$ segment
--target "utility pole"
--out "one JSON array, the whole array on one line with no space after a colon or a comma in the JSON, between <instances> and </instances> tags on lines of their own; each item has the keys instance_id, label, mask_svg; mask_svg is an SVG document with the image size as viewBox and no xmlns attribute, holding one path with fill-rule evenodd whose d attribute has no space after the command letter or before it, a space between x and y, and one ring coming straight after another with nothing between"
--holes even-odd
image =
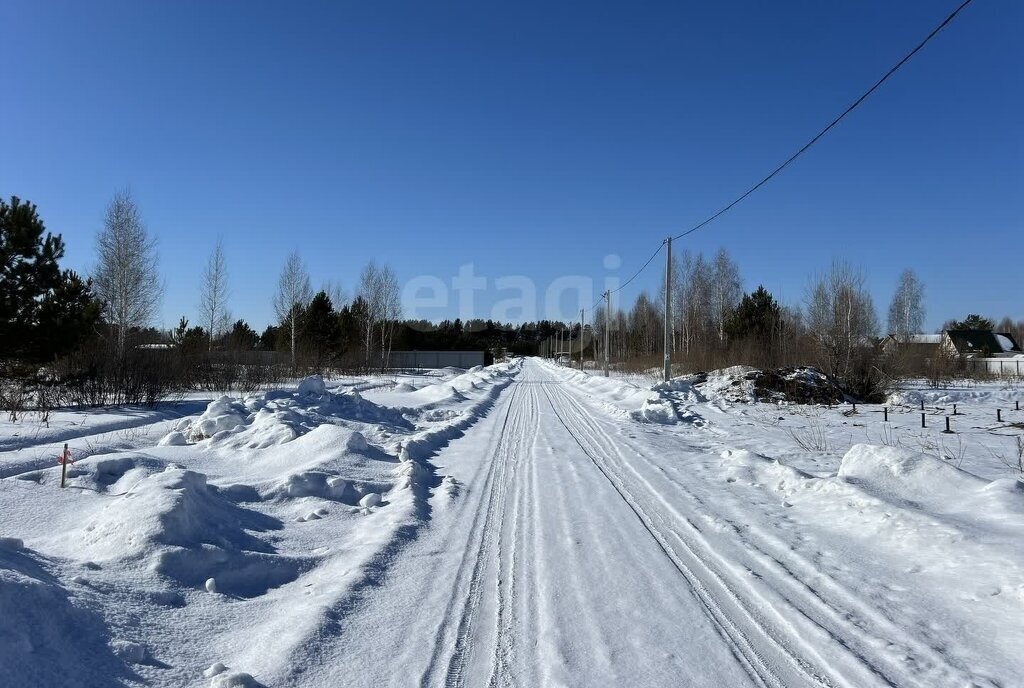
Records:
<instances>
[{"instance_id":1,"label":"utility pole","mask_svg":"<svg viewBox=\"0 0 1024 688\"><path fill-rule=\"evenodd\" d=\"M611 319L610 290L606 290L604 295L606 300L606 312L604 328L604 376L609 377L609 335Z\"/></svg>"},{"instance_id":2,"label":"utility pole","mask_svg":"<svg viewBox=\"0 0 1024 688\"><path fill-rule=\"evenodd\" d=\"M581 331L580 342L581 353L580 358L580 367L581 373L584 369L584 362L583 358L584 344L585 343L584 336L584 309L581 309L580 320Z\"/></svg>"},{"instance_id":3,"label":"utility pole","mask_svg":"<svg viewBox=\"0 0 1024 688\"><path fill-rule=\"evenodd\" d=\"M672 340L671 336L672 330L671 311L672 277L672 258L671 247L672 237L667 237L666 242L665 296L664 297L665 306L664 321L664 380L667 381L671 379L671 358Z\"/></svg>"},{"instance_id":4,"label":"utility pole","mask_svg":"<svg viewBox=\"0 0 1024 688\"><path fill-rule=\"evenodd\" d=\"M572 362L571 360L573 335L571 329L571 323L568 329L568 354L569 360L568 367L572 369Z\"/></svg>"}]
</instances>

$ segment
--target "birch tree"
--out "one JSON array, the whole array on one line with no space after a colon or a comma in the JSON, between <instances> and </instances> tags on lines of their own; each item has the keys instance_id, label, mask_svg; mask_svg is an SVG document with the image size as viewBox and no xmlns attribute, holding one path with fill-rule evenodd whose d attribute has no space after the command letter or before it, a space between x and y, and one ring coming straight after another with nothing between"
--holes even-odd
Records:
<instances>
[{"instance_id":1,"label":"birch tree","mask_svg":"<svg viewBox=\"0 0 1024 688\"><path fill-rule=\"evenodd\" d=\"M117 354L121 357L125 353L127 332L133 327L141 328L149 324L156 314L163 292L163 287L158 274L158 257L155 238L148 233L143 223L137 205L128 190L117 192L107 208L103 227L96 239L97 261L93 281L97 295L103 304L105 318L115 329Z\"/></svg>"},{"instance_id":2,"label":"birch tree","mask_svg":"<svg viewBox=\"0 0 1024 688\"><path fill-rule=\"evenodd\" d=\"M230 319L226 307L227 301L230 296L226 260L222 240L219 238L209 258L202 279L200 301L200 312L209 336L209 347L211 351L214 339L220 334L227 330Z\"/></svg>"},{"instance_id":3,"label":"birch tree","mask_svg":"<svg viewBox=\"0 0 1024 688\"><path fill-rule=\"evenodd\" d=\"M279 278L278 290L274 297L273 305L276 315L282 326L288 328L290 335L290 350L292 369L296 369L296 345L298 326L298 319L313 297L309 275L299 254L296 250L288 258Z\"/></svg>"},{"instance_id":4,"label":"birch tree","mask_svg":"<svg viewBox=\"0 0 1024 688\"><path fill-rule=\"evenodd\" d=\"M362 323L365 352L365 365L369 367L373 350L374 338L378 324L382 318L380 301L376 295L379 278L379 269L372 259L363 269L361 273L357 295L363 302L365 306Z\"/></svg>"},{"instance_id":5,"label":"birch tree","mask_svg":"<svg viewBox=\"0 0 1024 688\"><path fill-rule=\"evenodd\" d=\"M328 280L323 286L321 290L325 292L330 299L334 308L339 311L348 303L347 293L341 284L332 280Z\"/></svg>"},{"instance_id":6,"label":"birch tree","mask_svg":"<svg viewBox=\"0 0 1024 688\"><path fill-rule=\"evenodd\" d=\"M713 267L706 262L702 254L698 254L695 259L689 252L684 252L680 267L679 316L683 350L687 355L697 349L703 349L713 328L714 295L713 290L714 276Z\"/></svg>"},{"instance_id":7,"label":"birch tree","mask_svg":"<svg viewBox=\"0 0 1024 688\"><path fill-rule=\"evenodd\" d=\"M714 298L713 309L713 319L719 343L725 344L725 328L728 318L739 302L742 295L742 286L738 267L725 249L721 248L716 254L713 270L712 290Z\"/></svg>"},{"instance_id":8,"label":"birch tree","mask_svg":"<svg viewBox=\"0 0 1024 688\"><path fill-rule=\"evenodd\" d=\"M391 266L385 265L377 271L376 290L376 298L379 302L377 310L380 316L381 350L381 365L382 371L386 368L387 362L390 355L395 327L402 315L401 304L400 287L396 276Z\"/></svg>"},{"instance_id":9,"label":"birch tree","mask_svg":"<svg viewBox=\"0 0 1024 688\"><path fill-rule=\"evenodd\" d=\"M828 273L813 283L807 292L807 324L819 355L819 364L827 374L846 379L851 373L857 352L870 344L870 339L877 334L878 323L871 297L866 288L863 273L844 262L835 262Z\"/></svg>"},{"instance_id":10,"label":"birch tree","mask_svg":"<svg viewBox=\"0 0 1024 688\"><path fill-rule=\"evenodd\" d=\"M912 334L921 332L925 314L923 303L924 286L913 269L908 268L901 274L898 286L889 307L888 318L889 333L905 340Z\"/></svg>"}]
</instances>

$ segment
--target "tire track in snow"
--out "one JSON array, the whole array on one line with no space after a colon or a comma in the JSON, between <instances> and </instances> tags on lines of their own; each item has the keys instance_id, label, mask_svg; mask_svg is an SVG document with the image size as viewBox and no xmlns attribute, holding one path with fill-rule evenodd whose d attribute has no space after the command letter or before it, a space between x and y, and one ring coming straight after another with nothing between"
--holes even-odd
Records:
<instances>
[{"instance_id":1,"label":"tire track in snow","mask_svg":"<svg viewBox=\"0 0 1024 688\"><path fill-rule=\"evenodd\" d=\"M673 528L657 510L650 512L685 549L702 553L703 562L752 614L759 614L735 589L747 588L752 599L770 594L774 600L769 608L775 613L776 620L764 622L784 631L795 621L804 627L788 629L793 635L810 634L818 641L834 644L844 658L846 669L861 676L848 685L859 686L870 680L882 686L898 684L909 675L913 677L911 684L926 688L947 684L970 685L974 679L966 667L959 666L947 655L914 638L889 617L822 572L805 557L765 530L754 527L755 538L745 535L744 530L730 519L716 512L712 505L669 474L664 467L650 460L642 450L630 454L666 478L664 484L654 485L623 456L621 446L598 423L585 419L590 428L605 440L605 454L612 459L615 454L619 468L631 473L686 530L686 535ZM772 584L768 589L756 590L756 581L735 577L737 562L720 553L696 524L679 510L679 502L667 499L661 487L677 490L689 502L698 505L702 515L727 524L735 538L757 555L745 570L761 578L755 570L758 562ZM802 642L822 665L829 662L814 649L819 643ZM902 647L906 652L878 654L877 647ZM829 590L828 597L807 583L810 578ZM734 572L733 583L725 582L730 570ZM718 569L709 566L712 560L718 563ZM573 400L579 410L585 408Z\"/></svg>"},{"instance_id":2,"label":"tire track in snow","mask_svg":"<svg viewBox=\"0 0 1024 688\"><path fill-rule=\"evenodd\" d=\"M481 507L474 514L469 543L477 543L475 548L468 545L460 561L452 590L441 625L437 632L431 659L420 680L420 685L433 685L437 683L434 676L441 664L443 651L450 644L454 644L453 657L459 646L459 639L468 611L469 601L473 594L475 581L479 581L479 568L482 561L481 550L485 547L486 526L492 516L495 487L500 464L497 459L490 463L484 482L485 495L481 501ZM514 410L516 397L520 394L521 386L513 381L513 387L500 432L495 443L493 455L497 457L501 455L503 446L506 441L510 419ZM460 601L463 603L458 625L452 630L447 623L454 615ZM471 589L464 600L460 595L460 591L468 585ZM447 641L452 632L456 636L454 641ZM446 669L450 673L451 668L451 656ZM469 556L475 552L476 556L472 561ZM444 678L447 684L447 673Z\"/></svg>"},{"instance_id":3,"label":"tire track in snow","mask_svg":"<svg viewBox=\"0 0 1024 688\"><path fill-rule=\"evenodd\" d=\"M523 439L530 436L530 405L516 403L524 388L520 381L512 382L513 390L495 447L484 487L486 494L481 501L481 508L476 512L471 530L470 545L461 559L445 617L446 621L438 631L431 659L421 678L421 685L462 686L466 684L466 669L473 656L478 637L478 618L486 593L487 572L496 566L500 569L500 548L498 533L502 532L511 465L520 452ZM449 620L458 619L453 628ZM500 594L496 598L500 609ZM498 661L492 658L491 667ZM446 651L451 653L444 659Z\"/></svg>"},{"instance_id":4,"label":"tire track in snow","mask_svg":"<svg viewBox=\"0 0 1024 688\"><path fill-rule=\"evenodd\" d=\"M715 510L711 505L638 450L635 455L653 470L665 476L665 486L678 491L687 500L699 506L705 516L725 524L737 540L754 555L747 570L761 577L754 569L760 564L764 573L772 573L770 594L778 597L777 603L803 619L811 626L811 632L837 644L858 664L868 669L883 686L900 683L900 675L910 673L914 678L913 684L926 688L948 684L971 685L973 680L968 669L956 664L945 654L914 638L887 615L820 570L812 561L766 530L755 525L746 529ZM678 510L677 503L670 501L622 457L621 450L616 449L622 466L634 474L688 530L688 537L698 541L698 547L720 563L722 571L740 565L719 553L700 528ZM898 660L885 656L878 656L875 647L899 646L904 649ZM807 582L813 581L829 593L824 594ZM669 526L674 536L682 540L687 539ZM779 622L785 624L790 621L779 612ZM760 593L751 586L751 596Z\"/></svg>"},{"instance_id":5,"label":"tire track in snow","mask_svg":"<svg viewBox=\"0 0 1024 688\"><path fill-rule=\"evenodd\" d=\"M499 524L497 550L498 559L495 583L496 614L495 649L488 686L494 688L513 685L513 664L516 650L515 643L518 614L516 609L519 597L517 568L522 566L526 558L521 552L524 540L522 530L526 528L526 522L520 517L525 503L531 499L527 477L522 474L531 469L534 453L530 450L524 451L524 441L530 435L523 435L518 438L514 453L510 455L511 473L506 484L512 488L511 521L505 528L504 510ZM535 386L524 380L525 396L525 417L516 429L533 427L537 425L536 393Z\"/></svg>"},{"instance_id":6,"label":"tire track in snow","mask_svg":"<svg viewBox=\"0 0 1024 688\"><path fill-rule=\"evenodd\" d=\"M909 673L911 684L929 688L935 685L973 685L970 672L950 661L949 656L912 637L890 618L817 569L814 564L776 539L766 539L760 544L729 519L717 514L712 507L639 450L630 454L665 477L665 486L677 489L686 500L699 506L702 513L727 524L746 548L758 555L772 587L758 590L754 580L737 579L742 565L719 553L700 528L624 457L620 444L589 416L584 406L562 389L558 392L565 397L577 423L587 431L574 434L578 443L592 442L595 453L633 475L686 532L677 531L659 510L641 510L657 532L670 534L684 552L689 552L737 605L767 636L803 665L806 661L791 647L801 646L805 654L815 656L822 666L831 663L815 649L823 643L830 644L845 670L837 680L852 686L905 684ZM772 596L767 607L776 619L768 619L750 599L766 600L765 594ZM910 651L879 656L877 650L894 644ZM807 583L797 570L829 591L827 597ZM812 669L811 677L818 681L829 680ZM622 474L614 476L625 491ZM744 570L760 578L752 566ZM763 547L774 545L774 554ZM748 598L740 592L745 587Z\"/></svg>"},{"instance_id":7,"label":"tire track in snow","mask_svg":"<svg viewBox=\"0 0 1024 688\"><path fill-rule=\"evenodd\" d=\"M549 390L545 390L557 419L630 508L691 588L708 617L756 684L768 688L785 688L798 685L830 686L828 679L758 626L753 627L761 637L762 643L755 643L750 636L731 615L725 612L707 585L684 563L646 513L596 455L607 453L595 441L587 439L579 424L597 434L603 432L588 418L584 409L563 390L559 389L557 395L567 403L557 406ZM574 430L559 407L572 412L577 426ZM769 657L765 651L765 645L777 656Z\"/></svg>"}]
</instances>

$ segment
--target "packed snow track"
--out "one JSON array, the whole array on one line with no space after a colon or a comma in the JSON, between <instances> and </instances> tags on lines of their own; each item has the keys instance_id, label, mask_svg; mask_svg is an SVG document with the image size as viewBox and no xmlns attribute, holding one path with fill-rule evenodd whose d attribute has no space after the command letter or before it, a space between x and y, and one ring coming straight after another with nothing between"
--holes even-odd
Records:
<instances>
[{"instance_id":1,"label":"packed snow track","mask_svg":"<svg viewBox=\"0 0 1024 688\"><path fill-rule=\"evenodd\" d=\"M718 510L671 455L700 451L703 447L626 423L571 387L548 365L529 360L488 416L432 459L438 470L457 477L466 487L455 502L434 509L432 523L383 576L380 588L350 612L329 658L322 656L302 679L325 684L339 661L387 685L504 686L686 685L703 686L797 686L970 685L970 671L944 653L910 637L888 613L830 579L762 525L742 524L728 509ZM387 657L396 671L379 672L381 657Z\"/></svg>"},{"instance_id":2,"label":"packed snow track","mask_svg":"<svg viewBox=\"0 0 1024 688\"><path fill-rule=\"evenodd\" d=\"M831 410L736 403L742 391L725 376L698 389L682 378L652 387L575 372L534 358L484 368L341 380L306 379L296 389L214 400L158 414L137 432L111 411L76 439L72 428L86 421L70 413L66 426L18 432L0 463L0 612L0 686L67 681L67 685L224 686L756 686L764 688L958 687L999 688L1021 684L1024 631L1024 482L998 475L982 478L935 457L897 447L854 443L835 453L796 450L787 424L814 422L836 434L871 422ZM47 457L68 437L85 447L64 491ZM54 656L55 663L31 663L34 655Z\"/></svg>"}]
</instances>

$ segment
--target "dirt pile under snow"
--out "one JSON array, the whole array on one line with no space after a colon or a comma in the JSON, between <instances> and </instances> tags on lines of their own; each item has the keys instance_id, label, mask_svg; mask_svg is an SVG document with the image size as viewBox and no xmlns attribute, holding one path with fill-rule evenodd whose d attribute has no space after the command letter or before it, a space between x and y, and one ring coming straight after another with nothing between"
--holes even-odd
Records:
<instances>
[{"instance_id":1,"label":"dirt pile under snow","mask_svg":"<svg viewBox=\"0 0 1024 688\"><path fill-rule=\"evenodd\" d=\"M845 396L839 386L821 371L811 367L789 367L766 370L745 366L735 366L729 368L689 375L682 378L710 400L720 400L733 403L778 402L782 401L799 404L837 404L844 401Z\"/></svg>"}]
</instances>

